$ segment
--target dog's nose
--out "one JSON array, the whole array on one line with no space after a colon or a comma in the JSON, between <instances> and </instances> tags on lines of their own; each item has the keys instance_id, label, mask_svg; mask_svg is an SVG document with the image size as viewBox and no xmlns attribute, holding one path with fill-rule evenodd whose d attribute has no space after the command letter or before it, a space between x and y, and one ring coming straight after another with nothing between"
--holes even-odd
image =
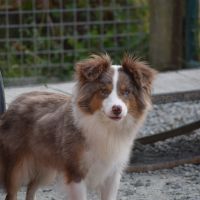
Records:
<instances>
[{"instance_id":1,"label":"dog's nose","mask_svg":"<svg viewBox=\"0 0 200 200\"><path fill-rule=\"evenodd\" d=\"M115 105L112 107L112 111L114 115L120 115L122 111L122 107L119 105Z\"/></svg>"}]
</instances>

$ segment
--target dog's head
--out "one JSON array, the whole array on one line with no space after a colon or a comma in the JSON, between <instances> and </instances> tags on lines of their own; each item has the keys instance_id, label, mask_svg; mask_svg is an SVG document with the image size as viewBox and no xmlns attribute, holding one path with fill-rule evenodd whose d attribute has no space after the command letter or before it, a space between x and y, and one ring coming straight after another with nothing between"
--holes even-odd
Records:
<instances>
[{"instance_id":1,"label":"dog's head","mask_svg":"<svg viewBox=\"0 0 200 200\"><path fill-rule=\"evenodd\" d=\"M129 55L125 55L122 61L121 65L112 65L110 57L106 54L99 55L93 55L88 59L81 61L76 64L76 77L78 84L78 89L77 93L76 100L77 105L83 113L90 115L94 114L96 112L100 112L105 115L105 117L111 120L118 121L123 120L126 116L130 114L135 118L137 118L148 108L151 103L151 92L152 82L154 78L155 71L148 66L145 62L140 61L136 58Z\"/></svg>"}]
</instances>

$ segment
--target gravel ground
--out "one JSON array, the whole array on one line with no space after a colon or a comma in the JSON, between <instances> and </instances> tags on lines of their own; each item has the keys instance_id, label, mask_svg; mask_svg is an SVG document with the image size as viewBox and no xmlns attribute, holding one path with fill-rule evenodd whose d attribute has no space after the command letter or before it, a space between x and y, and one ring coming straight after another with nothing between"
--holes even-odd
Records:
<instances>
[{"instance_id":1,"label":"gravel ground","mask_svg":"<svg viewBox=\"0 0 200 200\"><path fill-rule=\"evenodd\" d=\"M184 166L177 167L172 170L162 170L146 173L138 173L124 174L123 179L122 177L118 198L120 200L153 200L157 199L162 200L200 200L200 165L186 165ZM51 186L52 187L46 187L38 191L37 195L39 200L65 200L64 195L56 191L55 187ZM20 200L24 199L24 195L25 193L23 188L18 195L19 199ZM96 195L92 195L90 194L88 199L97 200ZM0 199L3 200L5 196L3 194Z\"/></svg>"},{"instance_id":2,"label":"gravel ground","mask_svg":"<svg viewBox=\"0 0 200 200\"><path fill-rule=\"evenodd\" d=\"M146 173L138 173L124 174L121 183L118 198L120 200L129 200L133 199L142 200L153 200L157 199L162 200L200 200L200 165L185 165L170 169L159 170ZM186 124L196 120L200 120L200 101L193 102L169 104L154 106L147 119L145 125L142 129L138 137L150 135ZM194 134L187 136L181 136L173 139L169 139L165 142L159 142L155 145L158 151L160 151L164 154L169 154L173 151L180 155L183 151L182 146L184 142L184 147L198 153L200 146L199 144L200 140L200 130L196 130ZM63 194L59 191L58 186L52 185L39 190L37 194L39 200L49 200L66 199ZM19 200L24 199L24 187L19 193ZM90 192L89 199L94 200L98 199L95 194L91 193ZM151 150L152 146L148 145L145 150L147 152ZM4 199L4 194L0 192L0 200Z\"/></svg>"},{"instance_id":3,"label":"gravel ground","mask_svg":"<svg viewBox=\"0 0 200 200\"><path fill-rule=\"evenodd\" d=\"M193 122L195 120L200 120L200 101L194 101L192 102L172 103L160 105L154 105L152 110L149 114L144 125L139 134L138 137L150 135L152 135L156 133L168 130L181 126L185 124Z\"/></svg>"}]
</instances>

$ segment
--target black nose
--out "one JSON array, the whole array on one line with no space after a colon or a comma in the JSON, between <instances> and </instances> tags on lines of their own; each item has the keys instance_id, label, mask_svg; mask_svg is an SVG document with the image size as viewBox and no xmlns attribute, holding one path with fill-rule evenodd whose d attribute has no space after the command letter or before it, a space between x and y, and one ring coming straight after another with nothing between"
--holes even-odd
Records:
<instances>
[{"instance_id":1,"label":"black nose","mask_svg":"<svg viewBox=\"0 0 200 200\"><path fill-rule=\"evenodd\" d=\"M122 111L122 107L118 105L114 105L112 108L112 111L114 115L120 115Z\"/></svg>"}]
</instances>

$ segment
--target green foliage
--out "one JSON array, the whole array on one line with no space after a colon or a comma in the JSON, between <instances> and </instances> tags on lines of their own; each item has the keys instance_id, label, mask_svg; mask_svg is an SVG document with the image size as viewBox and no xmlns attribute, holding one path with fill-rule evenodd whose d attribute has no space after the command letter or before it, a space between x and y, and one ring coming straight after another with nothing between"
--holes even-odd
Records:
<instances>
[{"instance_id":1,"label":"green foliage","mask_svg":"<svg viewBox=\"0 0 200 200\"><path fill-rule=\"evenodd\" d=\"M148 56L149 22L149 17L148 0L131 0L127 1L121 0L116 0L116 5L112 5L112 1L104 0L102 7L99 7L100 0L90 0L89 4L85 1L80 0L74 1L63 0L61 1L49 1L49 5L44 4L45 1L36 1L35 6L32 1L21 0L22 5L14 8L23 12L20 20L20 12L14 16L10 15L9 21L15 24L24 26L20 28L9 29L9 34L16 39L9 42L5 41L0 47L0 69L5 77L30 77L34 76L53 77L57 77L62 80L71 77L74 64L77 60L87 57L91 53L96 52L105 51L112 55L114 62L119 62L119 58L126 52L131 52L141 56ZM0 29L0 38L6 37L6 29ZM5 16L1 15L0 21L6 21ZM37 8L37 13L31 12ZM62 13L59 9L61 8L65 10ZM50 12L45 12L48 7Z\"/></svg>"}]
</instances>

